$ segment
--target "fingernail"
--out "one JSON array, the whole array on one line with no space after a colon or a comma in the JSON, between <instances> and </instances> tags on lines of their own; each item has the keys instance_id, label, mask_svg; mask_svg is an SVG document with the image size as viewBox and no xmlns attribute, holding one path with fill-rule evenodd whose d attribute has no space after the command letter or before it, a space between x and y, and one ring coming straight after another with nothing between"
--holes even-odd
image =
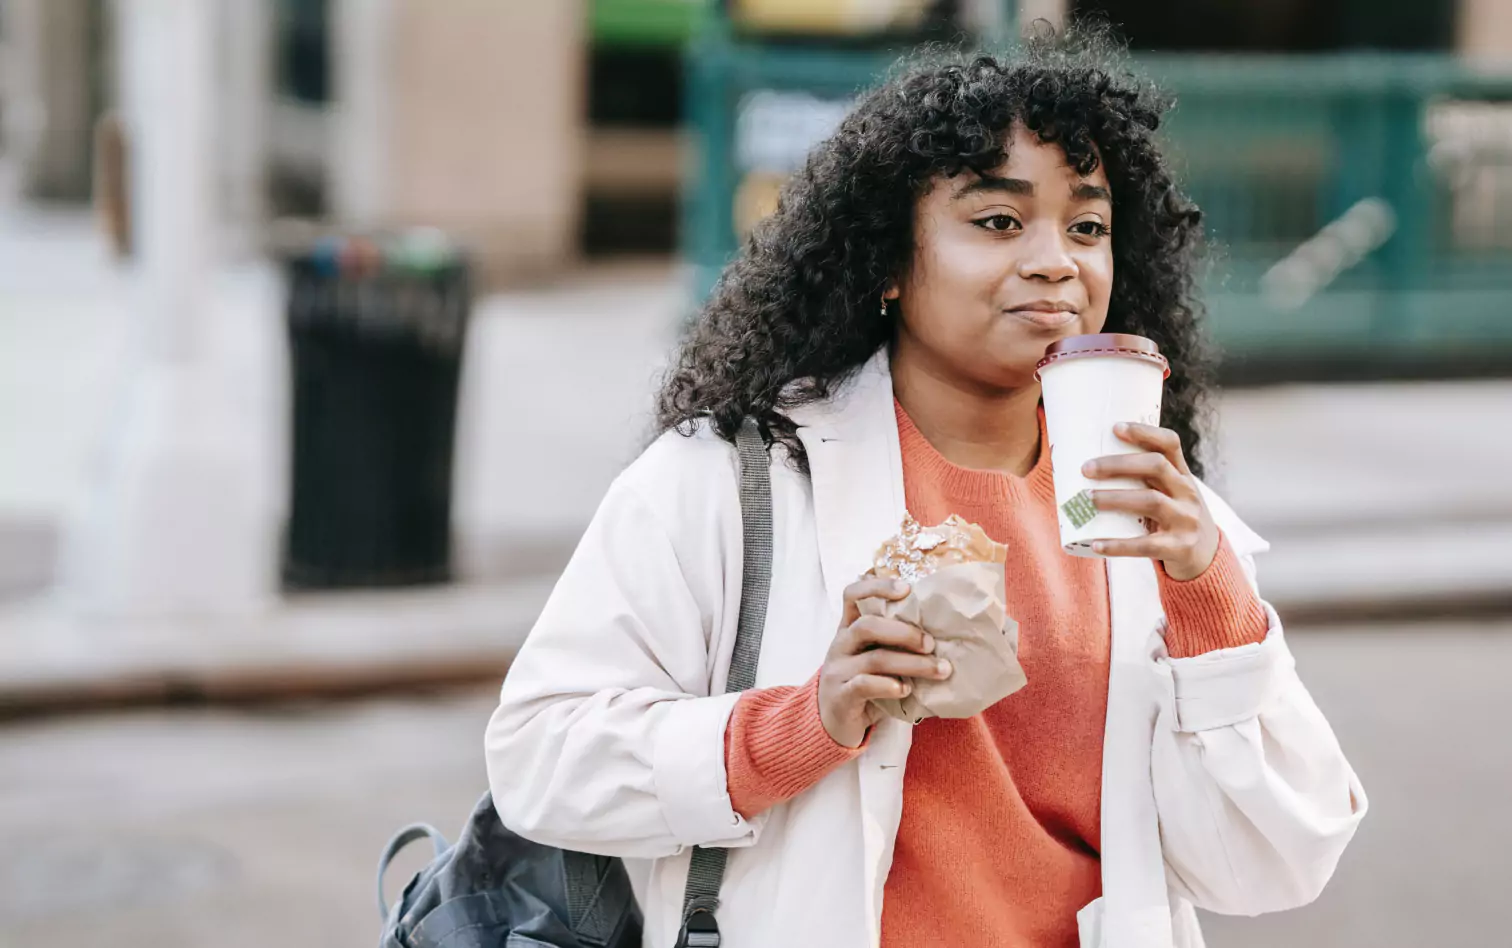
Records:
<instances>
[{"instance_id":1,"label":"fingernail","mask_svg":"<svg viewBox=\"0 0 1512 948\"><path fill-rule=\"evenodd\" d=\"M1100 541L1094 541L1092 544L1092 550L1096 553L1102 553L1106 551L1107 543Z\"/></svg>"},{"instance_id":2,"label":"fingernail","mask_svg":"<svg viewBox=\"0 0 1512 948\"><path fill-rule=\"evenodd\" d=\"M1084 462L1082 469L1082 473L1087 476L1093 476L1096 472L1096 462L1092 461Z\"/></svg>"},{"instance_id":3,"label":"fingernail","mask_svg":"<svg viewBox=\"0 0 1512 948\"><path fill-rule=\"evenodd\" d=\"M924 633L922 642L922 646L925 653L932 653L935 649L936 643L934 637L928 633Z\"/></svg>"},{"instance_id":4,"label":"fingernail","mask_svg":"<svg viewBox=\"0 0 1512 948\"><path fill-rule=\"evenodd\" d=\"M940 678L948 678L952 671L952 667L949 661L941 658L937 663L937 668Z\"/></svg>"},{"instance_id":5,"label":"fingernail","mask_svg":"<svg viewBox=\"0 0 1512 948\"><path fill-rule=\"evenodd\" d=\"M907 681L902 681L900 684L900 695L904 697L908 696L911 692L912 688L911 683Z\"/></svg>"},{"instance_id":6,"label":"fingernail","mask_svg":"<svg viewBox=\"0 0 1512 948\"><path fill-rule=\"evenodd\" d=\"M893 591L898 594L903 594L907 592L909 587L906 583L900 580L895 580L892 585Z\"/></svg>"},{"instance_id":7,"label":"fingernail","mask_svg":"<svg viewBox=\"0 0 1512 948\"><path fill-rule=\"evenodd\" d=\"M1115 432L1118 434L1129 434L1133 427L1127 423L1117 423L1115 426Z\"/></svg>"}]
</instances>

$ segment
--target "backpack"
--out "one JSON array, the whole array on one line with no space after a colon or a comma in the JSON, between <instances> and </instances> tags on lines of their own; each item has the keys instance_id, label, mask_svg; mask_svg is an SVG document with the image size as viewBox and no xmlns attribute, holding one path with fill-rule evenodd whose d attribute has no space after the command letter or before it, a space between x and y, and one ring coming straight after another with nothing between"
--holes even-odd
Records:
<instances>
[{"instance_id":1,"label":"backpack","mask_svg":"<svg viewBox=\"0 0 1512 948\"><path fill-rule=\"evenodd\" d=\"M617 859L561 850L533 843L506 829L494 809L491 793L485 793L473 810L456 844L451 846L435 828L418 824L402 829L386 847L379 864L379 906L385 920L379 948L473 948L640 948L642 920L624 867ZM413 842L429 837L435 848L435 859L413 878L391 910L384 905L381 882L391 858Z\"/></svg>"},{"instance_id":2,"label":"backpack","mask_svg":"<svg viewBox=\"0 0 1512 948\"><path fill-rule=\"evenodd\" d=\"M455 846L428 824L414 824L399 831L382 851L377 870L378 904L383 923L379 948L639 948L643 922L624 865L616 858L568 851L532 843L504 827L487 792L476 804ZM764 441L754 420L747 418L737 435L744 548L742 590L737 634L728 675L726 693L747 690L754 684L769 591L772 553L772 519L769 462ZM698 847L692 855L677 948L720 948L720 935L715 915L727 854L724 849ZM392 909L384 903L383 879L391 860L403 849L422 838L431 840L435 853L432 862L413 877Z\"/></svg>"}]
</instances>

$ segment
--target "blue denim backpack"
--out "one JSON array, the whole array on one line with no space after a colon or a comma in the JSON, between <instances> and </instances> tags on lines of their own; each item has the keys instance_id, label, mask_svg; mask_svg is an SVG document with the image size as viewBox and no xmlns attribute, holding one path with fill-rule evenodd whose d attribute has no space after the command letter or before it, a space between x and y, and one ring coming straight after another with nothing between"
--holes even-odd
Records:
<instances>
[{"instance_id":1,"label":"blue denim backpack","mask_svg":"<svg viewBox=\"0 0 1512 948\"><path fill-rule=\"evenodd\" d=\"M616 858L566 851L530 842L507 829L498 817L490 793L483 794L454 846L429 824L414 824L399 831L385 848L378 865L378 905L384 921L379 948L640 948L643 920L623 864ZM728 676L727 693L753 687L770 585L772 546L771 494L767 450L755 421L748 418L737 435L743 527L743 579L737 635ZM697 848L692 855L677 948L720 948L720 934L715 916L727 853L722 849ZM382 882L389 864L397 853L419 839L430 839L436 852L432 862L413 877L392 909L384 902Z\"/></svg>"}]
</instances>

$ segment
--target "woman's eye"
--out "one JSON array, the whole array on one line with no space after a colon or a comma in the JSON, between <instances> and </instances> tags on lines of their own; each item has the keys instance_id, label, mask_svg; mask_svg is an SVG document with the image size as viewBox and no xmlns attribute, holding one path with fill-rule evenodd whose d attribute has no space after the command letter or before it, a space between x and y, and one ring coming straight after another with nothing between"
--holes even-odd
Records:
<instances>
[{"instance_id":1,"label":"woman's eye","mask_svg":"<svg viewBox=\"0 0 1512 948\"><path fill-rule=\"evenodd\" d=\"M1102 238L1108 236L1112 230L1106 225L1098 221L1090 220L1073 224L1071 230L1078 235L1096 238Z\"/></svg>"},{"instance_id":2,"label":"woman's eye","mask_svg":"<svg viewBox=\"0 0 1512 948\"><path fill-rule=\"evenodd\" d=\"M1002 232L1014 229L1018 229L1020 225L1017 219L1009 215L1000 214L973 221L977 226L989 231Z\"/></svg>"}]
</instances>

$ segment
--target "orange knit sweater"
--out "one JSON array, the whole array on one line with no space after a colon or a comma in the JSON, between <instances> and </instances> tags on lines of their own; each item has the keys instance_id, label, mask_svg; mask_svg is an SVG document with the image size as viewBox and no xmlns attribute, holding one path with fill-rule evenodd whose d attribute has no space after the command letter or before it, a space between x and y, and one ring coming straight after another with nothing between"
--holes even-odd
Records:
<instances>
[{"instance_id":1,"label":"orange knit sweater","mask_svg":"<svg viewBox=\"0 0 1512 948\"><path fill-rule=\"evenodd\" d=\"M906 506L918 521L933 525L955 512L1009 546L1006 579L1008 614L1019 621L1020 659L1029 680L1025 687L973 719L929 719L917 725L905 773L903 814L884 894L882 944L888 948L936 944L1032 948L1073 948L1077 943L1076 911L1100 894L1100 809L1102 750L1110 655L1109 612L1105 570L1098 560L1069 557L1060 548L1048 453L1026 477L958 468L938 454L898 406ZM728 784L733 807L747 818L798 795L860 752L833 743L819 719L817 674L806 685L748 691L735 706L726 736ZM1157 570L1168 626L1165 636L1169 653L1178 658L1258 641L1266 635L1267 619L1225 538L1212 566L1198 579L1179 583Z\"/></svg>"}]
</instances>

